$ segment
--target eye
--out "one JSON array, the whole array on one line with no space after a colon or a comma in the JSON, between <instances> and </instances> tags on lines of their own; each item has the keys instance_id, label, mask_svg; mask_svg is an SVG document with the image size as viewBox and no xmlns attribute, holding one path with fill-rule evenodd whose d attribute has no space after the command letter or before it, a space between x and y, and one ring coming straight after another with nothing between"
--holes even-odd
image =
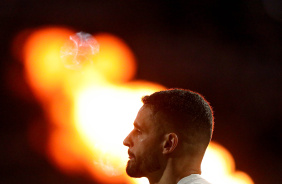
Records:
<instances>
[{"instance_id":1,"label":"eye","mask_svg":"<svg viewBox=\"0 0 282 184\"><path fill-rule=\"evenodd\" d=\"M142 134L141 130L135 128L134 130L134 134L135 133L138 135Z\"/></svg>"}]
</instances>

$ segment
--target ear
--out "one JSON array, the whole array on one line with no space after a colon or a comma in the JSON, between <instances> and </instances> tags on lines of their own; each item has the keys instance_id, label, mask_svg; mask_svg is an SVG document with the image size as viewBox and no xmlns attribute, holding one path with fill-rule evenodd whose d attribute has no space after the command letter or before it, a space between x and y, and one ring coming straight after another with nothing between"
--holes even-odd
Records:
<instances>
[{"instance_id":1,"label":"ear","mask_svg":"<svg viewBox=\"0 0 282 184\"><path fill-rule=\"evenodd\" d=\"M165 135L165 139L163 143L163 154L168 154L174 151L175 147L176 148L178 144L178 138L177 134L173 133L170 133Z\"/></svg>"}]
</instances>

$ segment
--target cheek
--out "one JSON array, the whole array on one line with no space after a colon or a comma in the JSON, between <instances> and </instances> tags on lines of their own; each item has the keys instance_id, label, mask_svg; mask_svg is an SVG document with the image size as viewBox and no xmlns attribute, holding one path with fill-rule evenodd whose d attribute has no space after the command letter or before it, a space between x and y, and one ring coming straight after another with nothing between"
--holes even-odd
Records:
<instances>
[{"instance_id":1,"label":"cheek","mask_svg":"<svg viewBox=\"0 0 282 184\"><path fill-rule=\"evenodd\" d=\"M137 150L138 149L142 152L144 152L145 151L148 146L149 148L150 142L150 141L141 135L138 136L137 135L134 141L134 148L135 146Z\"/></svg>"},{"instance_id":2,"label":"cheek","mask_svg":"<svg viewBox=\"0 0 282 184\"><path fill-rule=\"evenodd\" d=\"M141 143L145 143L146 141L145 142L146 139L144 137L140 136L138 136L138 141Z\"/></svg>"},{"instance_id":3,"label":"cheek","mask_svg":"<svg viewBox=\"0 0 282 184\"><path fill-rule=\"evenodd\" d=\"M158 149L160 144L157 140L151 139L149 139L143 138L139 140L139 144L142 145L142 146L144 150L150 150L148 151L153 150L154 150Z\"/></svg>"},{"instance_id":4,"label":"cheek","mask_svg":"<svg viewBox=\"0 0 282 184\"><path fill-rule=\"evenodd\" d=\"M137 136L134 142L135 146L138 147L142 147L146 146L146 141L143 137L142 139L140 135L138 138Z\"/></svg>"}]
</instances>

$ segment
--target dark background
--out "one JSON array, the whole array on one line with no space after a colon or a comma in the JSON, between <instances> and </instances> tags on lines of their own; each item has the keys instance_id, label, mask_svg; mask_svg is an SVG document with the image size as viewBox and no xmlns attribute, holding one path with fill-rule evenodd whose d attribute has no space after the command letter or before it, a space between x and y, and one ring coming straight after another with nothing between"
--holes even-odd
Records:
<instances>
[{"instance_id":1,"label":"dark background","mask_svg":"<svg viewBox=\"0 0 282 184\"><path fill-rule=\"evenodd\" d=\"M249 174L256 184L277 184L282 183L281 174L281 128L282 100L281 96L282 22L282 3L278 0L226 0L170 1L166 0L136 1L125 0L95 1L54 0L50 1L30 0L1 0L0 5L0 33L1 37L0 58L1 85L0 160L0 183L6 184L15 183L65 183L69 184L88 183L95 183L85 176L68 176L61 173L51 165L43 155L33 150L28 143L27 128L30 121L35 118L43 119L42 111L33 96L23 78L23 66L11 53L11 43L16 34L25 29L49 25L59 25L68 26L78 31L83 31L91 33L108 32L116 35L123 39L132 49L137 59L138 68L135 79L142 79L162 84L169 88L174 87L187 88L203 94L211 103L215 111L215 133L213 139L221 144L231 152L235 159L237 170L241 170Z\"/></svg>"}]
</instances>

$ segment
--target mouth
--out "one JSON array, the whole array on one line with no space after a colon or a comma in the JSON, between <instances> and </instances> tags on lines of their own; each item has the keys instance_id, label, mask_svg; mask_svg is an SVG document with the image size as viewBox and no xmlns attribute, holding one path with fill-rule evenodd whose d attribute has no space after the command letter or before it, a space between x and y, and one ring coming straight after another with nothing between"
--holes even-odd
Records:
<instances>
[{"instance_id":1,"label":"mouth","mask_svg":"<svg viewBox=\"0 0 282 184\"><path fill-rule=\"evenodd\" d=\"M135 158L134 154L130 151L128 150L129 159L131 159Z\"/></svg>"}]
</instances>

